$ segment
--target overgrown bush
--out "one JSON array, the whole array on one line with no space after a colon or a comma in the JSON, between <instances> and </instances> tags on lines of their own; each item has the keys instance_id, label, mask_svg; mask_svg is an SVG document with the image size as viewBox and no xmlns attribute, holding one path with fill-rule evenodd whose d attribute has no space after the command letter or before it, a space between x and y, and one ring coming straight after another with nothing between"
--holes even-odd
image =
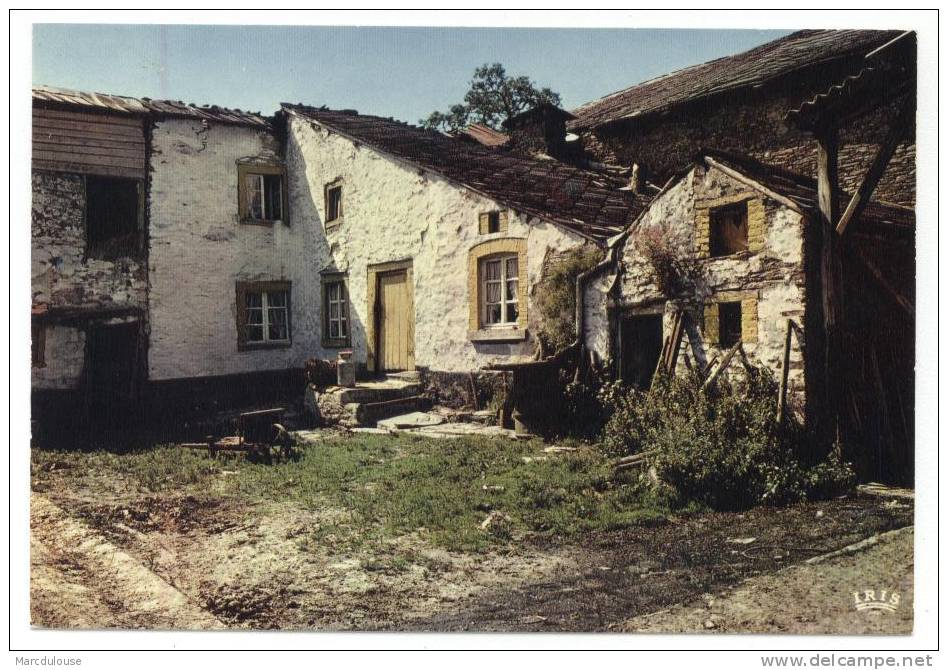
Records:
<instances>
[{"instance_id":1,"label":"overgrown bush","mask_svg":"<svg viewBox=\"0 0 948 670\"><path fill-rule=\"evenodd\" d=\"M600 398L613 412L603 432L602 447L614 455L655 452L649 459L656 469L659 479L671 488L681 501L696 501L717 509L742 509L759 504L783 504L811 498L825 498L848 490L856 481L851 466L841 461L838 453L822 454L818 458L810 454L808 435L790 416L781 425L776 419L777 384L767 369L754 369L739 386L721 380L711 392L702 389L703 378L696 374L657 379L649 393L607 384L600 392Z\"/></svg>"},{"instance_id":2,"label":"overgrown bush","mask_svg":"<svg viewBox=\"0 0 948 670\"><path fill-rule=\"evenodd\" d=\"M575 338L575 315L576 303L575 288L578 275L593 268L602 258L602 252L594 247L583 246L571 249L557 256L546 264L544 271L533 297L539 328L538 336L549 354L561 350L573 342Z\"/></svg>"}]
</instances>

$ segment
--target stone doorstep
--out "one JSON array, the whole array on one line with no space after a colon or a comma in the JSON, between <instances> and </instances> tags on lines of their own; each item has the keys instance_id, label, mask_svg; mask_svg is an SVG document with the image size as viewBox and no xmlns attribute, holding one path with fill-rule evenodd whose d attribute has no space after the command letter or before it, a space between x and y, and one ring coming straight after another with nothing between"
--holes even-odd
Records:
<instances>
[{"instance_id":1,"label":"stone doorstep","mask_svg":"<svg viewBox=\"0 0 948 670\"><path fill-rule=\"evenodd\" d=\"M418 395L372 403L362 403L352 408L356 423L360 426L372 425L383 419L426 409L430 406L430 400L423 396Z\"/></svg>"},{"instance_id":2,"label":"stone doorstep","mask_svg":"<svg viewBox=\"0 0 948 670\"><path fill-rule=\"evenodd\" d=\"M376 403L420 395L422 391L422 385L418 383L384 381L386 382L373 382L359 383L354 388L334 387L326 392L337 397L340 404L345 405L355 403Z\"/></svg>"}]
</instances>

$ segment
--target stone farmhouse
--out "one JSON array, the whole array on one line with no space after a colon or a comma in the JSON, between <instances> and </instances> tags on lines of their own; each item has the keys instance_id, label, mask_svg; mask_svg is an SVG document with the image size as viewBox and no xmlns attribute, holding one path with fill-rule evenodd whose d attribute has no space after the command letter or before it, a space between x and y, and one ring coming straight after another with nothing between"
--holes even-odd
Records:
<instances>
[{"instance_id":1,"label":"stone farmhouse","mask_svg":"<svg viewBox=\"0 0 948 670\"><path fill-rule=\"evenodd\" d=\"M643 200L599 175L553 161L544 162L498 153L388 119L288 104L271 118L236 110L39 88L33 91L33 417L56 416L59 424L127 415L145 399L150 409L222 407L249 396L262 397L302 389L302 366L309 357L334 359L339 351L351 349L363 376L399 370L425 370L433 380L478 370L491 362L532 357L536 347L531 308L533 290L547 255L580 245L600 245L626 228Z\"/></svg>"},{"instance_id":2,"label":"stone farmhouse","mask_svg":"<svg viewBox=\"0 0 948 670\"><path fill-rule=\"evenodd\" d=\"M905 482L911 478L914 369L915 35L894 31L801 31L749 51L665 75L567 111L544 105L505 122L503 132L476 125L453 137L353 111L285 103L273 115L40 87L33 89L33 418L66 428L146 411L223 408L249 399L300 394L304 362L351 351L361 380L399 371L418 371L428 389L449 398L486 369L523 372L558 365L565 356L538 347L537 288L551 258L580 246L600 249L605 260L577 279L576 341L571 361L591 359L611 376L645 387L675 340L674 367L713 368L738 349L748 362L767 366L780 378L787 407L826 431L866 445L857 458L866 477ZM645 251L649 243L662 244L699 271L686 292L663 285Z\"/></svg>"}]
</instances>

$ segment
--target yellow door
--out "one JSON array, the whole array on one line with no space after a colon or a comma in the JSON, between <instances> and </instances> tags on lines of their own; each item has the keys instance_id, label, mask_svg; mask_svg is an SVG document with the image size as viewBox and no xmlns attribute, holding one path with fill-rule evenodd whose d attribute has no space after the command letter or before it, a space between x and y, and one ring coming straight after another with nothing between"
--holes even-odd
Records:
<instances>
[{"instance_id":1,"label":"yellow door","mask_svg":"<svg viewBox=\"0 0 948 670\"><path fill-rule=\"evenodd\" d=\"M413 369L413 330L411 320L412 311L411 294L406 271L402 270L379 275L379 359L382 371L406 370Z\"/></svg>"}]
</instances>

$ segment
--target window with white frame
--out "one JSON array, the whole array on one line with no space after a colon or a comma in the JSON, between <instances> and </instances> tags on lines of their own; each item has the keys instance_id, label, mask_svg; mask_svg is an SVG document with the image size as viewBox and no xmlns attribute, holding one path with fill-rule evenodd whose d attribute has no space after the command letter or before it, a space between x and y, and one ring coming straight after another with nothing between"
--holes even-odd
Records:
<instances>
[{"instance_id":1,"label":"window with white frame","mask_svg":"<svg viewBox=\"0 0 948 670\"><path fill-rule=\"evenodd\" d=\"M345 342L349 339L348 306L345 281L341 279L327 281L324 285L325 327L325 340Z\"/></svg>"},{"instance_id":2,"label":"window with white frame","mask_svg":"<svg viewBox=\"0 0 948 670\"><path fill-rule=\"evenodd\" d=\"M480 274L482 303L481 322L483 327L509 327L517 324L519 316L519 260L517 254L487 257L481 260Z\"/></svg>"},{"instance_id":3,"label":"window with white frame","mask_svg":"<svg viewBox=\"0 0 948 670\"><path fill-rule=\"evenodd\" d=\"M274 345L289 345L291 336L290 323L290 291L288 282L238 283L238 318L239 346L246 347Z\"/></svg>"}]
</instances>

